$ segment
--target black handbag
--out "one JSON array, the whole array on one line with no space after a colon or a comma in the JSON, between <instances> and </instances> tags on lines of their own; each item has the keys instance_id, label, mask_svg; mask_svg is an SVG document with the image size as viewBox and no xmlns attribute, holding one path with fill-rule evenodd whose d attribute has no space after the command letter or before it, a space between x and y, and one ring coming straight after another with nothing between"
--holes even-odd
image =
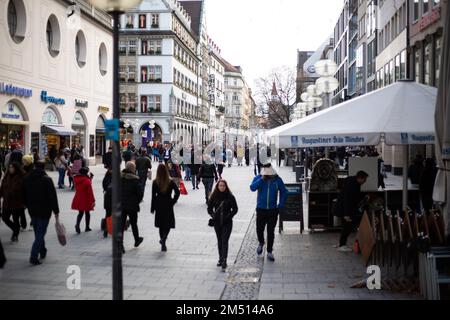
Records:
<instances>
[{"instance_id":1,"label":"black handbag","mask_svg":"<svg viewBox=\"0 0 450 320\"><path fill-rule=\"evenodd\" d=\"M210 220L209 218L208 225L210 227L214 227L215 223L214 224L214 220L212 217ZM216 210L215 212L217 213L218 210L221 209L221 208L223 205L225 201L222 201L222 202Z\"/></svg>"}]
</instances>

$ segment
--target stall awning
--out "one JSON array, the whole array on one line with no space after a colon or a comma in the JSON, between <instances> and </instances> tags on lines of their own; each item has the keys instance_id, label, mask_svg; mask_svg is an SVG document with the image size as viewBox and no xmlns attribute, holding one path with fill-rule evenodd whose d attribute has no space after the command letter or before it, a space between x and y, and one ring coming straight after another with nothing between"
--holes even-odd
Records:
<instances>
[{"instance_id":1,"label":"stall awning","mask_svg":"<svg viewBox=\"0 0 450 320\"><path fill-rule=\"evenodd\" d=\"M76 132L74 130L66 128L62 126L52 125L43 125L42 130L43 133L48 133L63 136L72 136L76 135Z\"/></svg>"}]
</instances>

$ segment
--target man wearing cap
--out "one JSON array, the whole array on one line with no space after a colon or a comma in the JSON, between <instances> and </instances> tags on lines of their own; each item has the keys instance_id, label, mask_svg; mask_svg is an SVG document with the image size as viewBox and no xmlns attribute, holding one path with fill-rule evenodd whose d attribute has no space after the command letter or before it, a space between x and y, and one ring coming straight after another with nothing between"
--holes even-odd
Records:
<instances>
[{"instance_id":1,"label":"man wearing cap","mask_svg":"<svg viewBox=\"0 0 450 320\"><path fill-rule=\"evenodd\" d=\"M259 244L257 251L258 256L262 254L265 242L264 235L264 231L267 224L267 258L271 261L275 261L273 253L273 247L275 235L275 229L278 218L279 210L284 207L287 197L287 190L283 181L269 163L262 167L261 174L256 176L250 186L251 191L254 192L258 191L257 204L256 213L257 211L256 225ZM277 205L278 197L278 193L280 197L279 203Z\"/></svg>"}]
</instances>

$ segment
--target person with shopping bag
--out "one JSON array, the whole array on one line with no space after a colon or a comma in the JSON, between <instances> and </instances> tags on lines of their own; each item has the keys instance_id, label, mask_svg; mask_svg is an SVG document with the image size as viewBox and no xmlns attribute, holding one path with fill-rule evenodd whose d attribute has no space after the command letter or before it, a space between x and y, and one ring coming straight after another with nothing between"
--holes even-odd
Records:
<instances>
[{"instance_id":1,"label":"person with shopping bag","mask_svg":"<svg viewBox=\"0 0 450 320\"><path fill-rule=\"evenodd\" d=\"M236 200L229 188L228 183L224 180L219 180L208 202L208 214L211 216L218 243L219 260L217 264L218 267L222 267L222 271L225 271L227 267L228 245L233 225L233 217L238 213L238 208Z\"/></svg>"},{"instance_id":2,"label":"person with shopping bag","mask_svg":"<svg viewBox=\"0 0 450 320\"><path fill-rule=\"evenodd\" d=\"M104 203L105 217L106 218L102 219L101 228L103 232L103 238L107 238L109 232L108 231L108 220L111 219L112 215L112 170L111 166L108 166L107 169L106 173L102 181L103 192L104 198Z\"/></svg>"},{"instance_id":3,"label":"person with shopping bag","mask_svg":"<svg viewBox=\"0 0 450 320\"><path fill-rule=\"evenodd\" d=\"M73 199L71 209L79 211L77 218L75 228L76 232L79 234L81 233L80 226L81 221L84 214L85 218L85 232L90 232L90 211L93 211L95 206L95 199L92 186L92 173L88 176L89 172L89 168L84 167L79 170L79 174L74 177L75 189L75 195Z\"/></svg>"},{"instance_id":4,"label":"person with shopping bag","mask_svg":"<svg viewBox=\"0 0 450 320\"><path fill-rule=\"evenodd\" d=\"M161 249L163 252L167 251L166 241L169 234L170 230L175 228L175 222L174 207L180 196L180 191L174 181L170 178L168 170L164 164L160 164L157 169L157 173L156 178L153 183L152 190L151 213L155 215L155 227L159 228Z\"/></svg>"},{"instance_id":5,"label":"person with shopping bag","mask_svg":"<svg viewBox=\"0 0 450 320\"><path fill-rule=\"evenodd\" d=\"M24 196L25 204L32 218L33 228L35 236L35 240L32 246L30 258L29 262L33 265L40 265L42 260L46 258L47 254L47 249L45 245L45 237L52 213L53 213L57 219L59 215L59 209L58 200L55 187L52 179L47 174L45 171L45 161L40 160L35 165L35 169L25 178L24 185Z\"/></svg>"}]
</instances>

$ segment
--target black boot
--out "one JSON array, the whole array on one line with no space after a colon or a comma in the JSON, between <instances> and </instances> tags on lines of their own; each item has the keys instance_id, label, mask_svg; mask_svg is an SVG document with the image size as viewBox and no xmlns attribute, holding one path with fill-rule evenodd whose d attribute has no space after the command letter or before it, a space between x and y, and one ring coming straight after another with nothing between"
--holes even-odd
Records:
<instances>
[{"instance_id":1,"label":"black boot","mask_svg":"<svg viewBox=\"0 0 450 320\"><path fill-rule=\"evenodd\" d=\"M218 260L217 267L221 267L222 265L222 259L221 258Z\"/></svg>"},{"instance_id":2,"label":"black boot","mask_svg":"<svg viewBox=\"0 0 450 320\"><path fill-rule=\"evenodd\" d=\"M85 232L89 232L93 230L90 229L90 213L86 212L85 215L85 221L86 225Z\"/></svg>"}]
</instances>

